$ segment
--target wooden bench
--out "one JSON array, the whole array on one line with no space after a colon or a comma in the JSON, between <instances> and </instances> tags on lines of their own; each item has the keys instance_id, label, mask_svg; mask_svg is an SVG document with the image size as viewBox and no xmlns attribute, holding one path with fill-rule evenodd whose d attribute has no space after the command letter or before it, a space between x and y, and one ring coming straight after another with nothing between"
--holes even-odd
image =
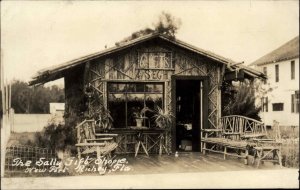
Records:
<instances>
[{"instance_id":1,"label":"wooden bench","mask_svg":"<svg viewBox=\"0 0 300 190\"><path fill-rule=\"evenodd\" d=\"M203 129L202 132L204 135L201 140L202 148L202 153L206 154L207 151L210 152L220 153L224 155L224 159L226 159L226 156L235 156L239 158L244 158L246 164L248 164L248 157L250 152L258 162L257 167L264 161L270 161L281 165L281 143L273 139L268 138L268 136L265 125L263 123L253 119L242 116L233 115L231 116L225 116L220 119L220 125L218 129ZM269 159L270 155L272 156L272 159Z\"/></svg>"},{"instance_id":2,"label":"wooden bench","mask_svg":"<svg viewBox=\"0 0 300 190\"><path fill-rule=\"evenodd\" d=\"M95 120L85 120L76 126L77 134L77 144L74 145L77 147L78 157L80 159L82 155L95 153L96 152L98 158L101 156L106 156L106 155L110 156L111 152L115 150L116 149L118 145L115 141L115 137L119 136L117 134L101 133L96 133L95 130Z\"/></svg>"}]
</instances>

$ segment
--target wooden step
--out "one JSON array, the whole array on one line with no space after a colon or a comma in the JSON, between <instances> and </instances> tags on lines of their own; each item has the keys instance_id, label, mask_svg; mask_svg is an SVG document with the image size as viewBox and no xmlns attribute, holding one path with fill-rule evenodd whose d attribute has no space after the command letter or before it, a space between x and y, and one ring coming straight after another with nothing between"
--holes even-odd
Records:
<instances>
[{"instance_id":1,"label":"wooden step","mask_svg":"<svg viewBox=\"0 0 300 190\"><path fill-rule=\"evenodd\" d=\"M103 138L89 139L85 139L88 141L104 141L113 140L113 137L103 137Z\"/></svg>"},{"instance_id":2,"label":"wooden step","mask_svg":"<svg viewBox=\"0 0 300 190\"><path fill-rule=\"evenodd\" d=\"M105 146L105 143L78 143L76 144L74 145L76 146Z\"/></svg>"},{"instance_id":3,"label":"wooden step","mask_svg":"<svg viewBox=\"0 0 300 190\"><path fill-rule=\"evenodd\" d=\"M102 136L111 137L115 137L119 135L117 134L112 134L100 133L96 133L95 136L102 137Z\"/></svg>"}]
</instances>

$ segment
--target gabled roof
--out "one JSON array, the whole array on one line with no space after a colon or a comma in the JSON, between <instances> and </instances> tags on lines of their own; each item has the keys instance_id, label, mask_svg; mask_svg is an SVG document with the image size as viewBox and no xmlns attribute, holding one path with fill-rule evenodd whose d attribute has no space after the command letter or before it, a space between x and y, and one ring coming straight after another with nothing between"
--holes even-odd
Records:
<instances>
[{"instance_id":1,"label":"gabled roof","mask_svg":"<svg viewBox=\"0 0 300 190\"><path fill-rule=\"evenodd\" d=\"M273 51L262 57L250 64L250 66L253 65L260 65L277 62L291 59L298 58L299 56L299 36L297 36L283 45Z\"/></svg>"},{"instance_id":2,"label":"gabled roof","mask_svg":"<svg viewBox=\"0 0 300 190\"><path fill-rule=\"evenodd\" d=\"M64 71L74 67L85 63L91 60L105 56L131 47L153 39L158 38L193 52L207 57L214 60L227 65L228 66L236 64L235 62L231 60L211 52L206 50L201 49L186 43L180 40L176 39L171 39L164 35L157 33L150 33L152 34L145 35L141 37L128 41L129 42L124 42L117 46L110 48L106 49L102 51L78 58L65 63L44 69L39 71L32 79L29 83L31 85L40 84L48 82L52 80L55 80L62 77L61 74ZM259 71L259 75L261 74Z\"/></svg>"}]
</instances>

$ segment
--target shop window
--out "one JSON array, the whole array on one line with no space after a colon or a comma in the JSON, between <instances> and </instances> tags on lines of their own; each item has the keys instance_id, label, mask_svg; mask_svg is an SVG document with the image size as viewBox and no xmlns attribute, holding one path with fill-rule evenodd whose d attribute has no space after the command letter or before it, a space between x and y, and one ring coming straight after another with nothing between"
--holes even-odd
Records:
<instances>
[{"instance_id":1,"label":"shop window","mask_svg":"<svg viewBox=\"0 0 300 190\"><path fill-rule=\"evenodd\" d=\"M108 107L114 120L113 125L114 128L123 128L127 127L136 126L135 116L134 113L140 113L143 108L147 107L153 111L158 106L163 109L163 99L164 95L163 90L164 88L163 83L145 83L141 82L129 83L119 83L109 82L108 85ZM149 127L153 127L154 125L153 119L154 113L152 112L145 112L143 117L149 118L144 120L143 125Z\"/></svg>"}]
</instances>

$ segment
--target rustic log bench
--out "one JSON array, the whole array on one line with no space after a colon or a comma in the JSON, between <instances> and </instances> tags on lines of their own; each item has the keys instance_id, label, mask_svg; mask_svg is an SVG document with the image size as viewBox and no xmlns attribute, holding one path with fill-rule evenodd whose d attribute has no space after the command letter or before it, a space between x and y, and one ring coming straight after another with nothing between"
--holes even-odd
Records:
<instances>
[{"instance_id":1,"label":"rustic log bench","mask_svg":"<svg viewBox=\"0 0 300 190\"><path fill-rule=\"evenodd\" d=\"M117 134L103 133L96 133L95 130L95 120L85 120L76 126L77 134L77 144L74 145L77 147L78 157L80 159L82 154L90 154L96 152L98 159L100 156L104 156L108 155L110 157L111 152L115 150L116 149L118 145L115 141L115 137L119 136Z\"/></svg>"},{"instance_id":2,"label":"rustic log bench","mask_svg":"<svg viewBox=\"0 0 300 190\"><path fill-rule=\"evenodd\" d=\"M206 154L207 151L210 152L220 153L224 155L224 159L226 159L226 156L235 156L239 158L244 158L245 164L248 164L248 157L250 153L252 154L257 161L257 168L264 161L268 161L272 162L277 163L281 166L281 143L275 140L269 138L264 123L258 121L253 119L242 116L233 115L231 116L225 116L220 119L220 125L218 129L202 129L202 132L204 135L201 140L202 148L202 153Z\"/></svg>"}]
</instances>

